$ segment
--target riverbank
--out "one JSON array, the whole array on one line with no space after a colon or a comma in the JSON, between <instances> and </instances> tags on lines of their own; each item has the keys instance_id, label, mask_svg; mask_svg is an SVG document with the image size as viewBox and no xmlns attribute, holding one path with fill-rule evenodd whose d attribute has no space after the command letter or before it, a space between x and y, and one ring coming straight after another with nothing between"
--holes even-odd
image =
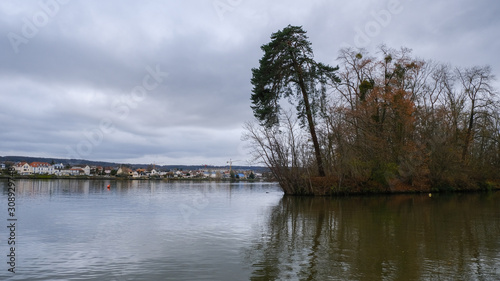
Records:
<instances>
[{"instance_id":1,"label":"riverbank","mask_svg":"<svg viewBox=\"0 0 500 281\"><path fill-rule=\"evenodd\" d=\"M432 193L472 192L496 191L500 190L500 182L487 180L465 181L458 179L453 180L446 183L432 185L429 181L415 181L412 183L406 183L396 179L393 179L384 184L373 182L366 182L358 183L346 180L340 182L339 179L326 177L314 177L309 179L309 194L297 194L300 195L328 196L348 195L379 194Z\"/></svg>"}]
</instances>

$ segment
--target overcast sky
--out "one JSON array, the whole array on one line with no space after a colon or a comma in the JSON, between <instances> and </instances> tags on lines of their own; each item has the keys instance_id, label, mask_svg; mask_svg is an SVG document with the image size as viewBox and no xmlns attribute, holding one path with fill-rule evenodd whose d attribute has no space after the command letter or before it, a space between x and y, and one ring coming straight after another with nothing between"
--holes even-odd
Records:
<instances>
[{"instance_id":1,"label":"overcast sky","mask_svg":"<svg viewBox=\"0 0 500 281\"><path fill-rule=\"evenodd\" d=\"M495 75L500 78L500 2L491 0L459 0L437 1L425 0L335 1L319 0L297 1L225 0L157 1L117 1L49 0L33 1L1 0L0 5L0 142L0 156L15 155L83 159L133 163L225 165L229 159L238 160L235 164L247 164L248 157L241 139L243 122L253 120L250 104L251 86L251 68L256 67L263 54L259 47L269 42L270 35L290 24L302 26L307 31L317 60L335 66L339 49L346 46L363 47L372 50L382 43L395 48L403 46L411 48L416 56L458 66L491 65Z\"/></svg>"}]
</instances>

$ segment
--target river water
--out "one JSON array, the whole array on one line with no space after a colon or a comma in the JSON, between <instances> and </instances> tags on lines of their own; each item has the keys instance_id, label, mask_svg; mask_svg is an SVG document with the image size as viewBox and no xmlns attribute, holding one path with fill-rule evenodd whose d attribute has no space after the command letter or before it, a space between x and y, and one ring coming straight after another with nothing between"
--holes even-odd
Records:
<instances>
[{"instance_id":1,"label":"river water","mask_svg":"<svg viewBox=\"0 0 500 281\"><path fill-rule=\"evenodd\" d=\"M335 198L285 197L277 185L272 183L165 182L155 181L15 180L15 217L9 217L7 180L1 180L0 225L9 226L12 218L16 218L14 234L6 226L0 229L0 280L500 280L500 193L463 194L403 195ZM8 237L15 241L15 274L8 271L11 252Z\"/></svg>"}]
</instances>

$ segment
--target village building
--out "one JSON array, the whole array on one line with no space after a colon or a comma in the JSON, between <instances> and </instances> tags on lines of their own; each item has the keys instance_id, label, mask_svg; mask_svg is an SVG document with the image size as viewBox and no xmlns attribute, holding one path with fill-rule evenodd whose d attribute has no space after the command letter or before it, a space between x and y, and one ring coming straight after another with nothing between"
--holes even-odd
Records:
<instances>
[{"instance_id":1,"label":"village building","mask_svg":"<svg viewBox=\"0 0 500 281\"><path fill-rule=\"evenodd\" d=\"M21 163L17 163L14 167L18 174L21 175L31 175L33 172L32 167L26 162L19 162Z\"/></svg>"},{"instance_id":2,"label":"village building","mask_svg":"<svg viewBox=\"0 0 500 281\"><path fill-rule=\"evenodd\" d=\"M54 166L46 162L31 162L30 165L32 169L32 174L50 174L48 175L54 174L55 171Z\"/></svg>"},{"instance_id":3,"label":"village building","mask_svg":"<svg viewBox=\"0 0 500 281\"><path fill-rule=\"evenodd\" d=\"M86 165L76 165L71 168L71 170L75 172L73 173L76 175L83 175L90 176L91 169L90 166Z\"/></svg>"},{"instance_id":4,"label":"village building","mask_svg":"<svg viewBox=\"0 0 500 281\"><path fill-rule=\"evenodd\" d=\"M133 176L133 172L130 168L126 167L120 167L117 171L117 176Z\"/></svg>"},{"instance_id":5,"label":"village building","mask_svg":"<svg viewBox=\"0 0 500 281\"><path fill-rule=\"evenodd\" d=\"M53 167L55 170L61 170L65 168L65 165L62 163L58 163L60 164L54 164Z\"/></svg>"}]
</instances>

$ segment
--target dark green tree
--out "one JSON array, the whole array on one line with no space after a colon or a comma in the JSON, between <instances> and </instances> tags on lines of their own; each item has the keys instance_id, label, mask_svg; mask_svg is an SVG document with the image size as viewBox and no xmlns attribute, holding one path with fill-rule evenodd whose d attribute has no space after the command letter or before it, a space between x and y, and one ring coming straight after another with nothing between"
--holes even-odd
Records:
<instances>
[{"instance_id":1,"label":"dark green tree","mask_svg":"<svg viewBox=\"0 0 500 281\"><path fill-rule=\"evenodd\" d=\"M314 148L318 169L319 176L325 176L320 147L316 133L314 116L321 110L321 106L324 102L327 85L341 82L335 74L338 68L316 62L313 58L313 52L305 32L301 27L288 25L286 28L271 35L271 42L260 47L264 52L264 56L259 60L260 67L252 69L253 76L251 80L253 87L251 99L254 116L259 120L261 125L270 128L279 124L280 99L286 98L296 106L298 116L303 127L308 126Z\"/></svg>"}]
</instances>

